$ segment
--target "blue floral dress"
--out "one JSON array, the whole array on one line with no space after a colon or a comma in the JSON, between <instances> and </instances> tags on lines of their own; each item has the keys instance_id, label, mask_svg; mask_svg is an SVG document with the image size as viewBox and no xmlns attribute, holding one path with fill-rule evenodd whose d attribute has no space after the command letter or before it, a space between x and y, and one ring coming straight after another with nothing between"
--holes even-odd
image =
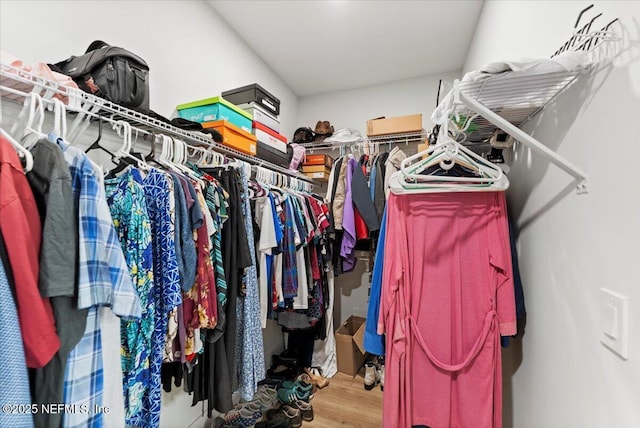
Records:
<instances>
[{"instance_id":1,"label":"blue floral dress","mask_svg":"<svg viewBox=\"0 0 640 428\"><path fill-rule=\"evenodd\" d=\"M161 394L161 372L168 321L168 317L171 311L182 303L181 287L178 264L175 249L175 226L171 215L173 195L171 194L173 182L165 173L152 168L143 180L138 170L133 171L136 180L142 180L146 201L147 210L151 224L153 255L153 269L155 281L155 326L152 342L152 351L150 361L149 412L144 421L132 425L158 428L160 424Z\"/></svg>"},{"instance_id":2,"label":"blue floral dress","mask_svg":"<svg viewBox=\"0 0 640 428\"><path fill-rule=\"evenodd\" d=\"M248 174L244 168L240 168L242 187L241 199L242 203L241 211L244 218L244 226L246 230L252 265L245 269L243 281L246 287L246 297L238 299L238 331L240 338L236 343L239 347L237 355L240 362L239 371L239 392L244 400L251 400L257 388L257 383L265 378L264 346L263 342L259 293L255 255L255 243L253 233L252 219L248 189Z\"/></svg>"},{"instance_id":3,"label":"blue floral dress","mask_svg":"<svg viewBox=\"0 0 640 428\"><path fill-rule=\"evenodd\" d=\"M141 302L142 316L140 320L123 320L121 324L121 357L123 373L123 386L127 424L136 425L148 413L149 389L151 375L150 362L156 313L151 230L151 224L147 211L144 188L141 183L134 178L134 169L129 169L119 178L105 180L107 198L115 228L118 234L129 270Z\"/></svg>"}]
</instances>

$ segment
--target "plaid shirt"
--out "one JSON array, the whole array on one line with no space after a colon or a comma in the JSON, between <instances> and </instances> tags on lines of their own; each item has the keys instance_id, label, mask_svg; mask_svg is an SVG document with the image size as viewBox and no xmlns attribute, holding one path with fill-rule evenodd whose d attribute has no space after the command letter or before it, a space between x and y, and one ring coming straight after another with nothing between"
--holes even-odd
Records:
<instances>
[{"instance_id":1,"label":"plaid shirt","mask_svg":"<svg viewBox=\"0 0 640 428\"><path fill-rule=\"evenodd\" d=\"M123 253L115 231L100 177L91 162L83 152L63 142L59 142L71 172L74 197L78 207L79 227L78 308L90 308L83 337L69 355L65 376L64 395L65 403L87 406L88 411L81 411L63 414L63 427L103 427L102 413L92 413L96 406L102 406L103 378L101 339L97 306L101 305L110 306L116 315L128 318L139 318L141 314L140 301L135 291Z\"/></svg>"}]
</instances>

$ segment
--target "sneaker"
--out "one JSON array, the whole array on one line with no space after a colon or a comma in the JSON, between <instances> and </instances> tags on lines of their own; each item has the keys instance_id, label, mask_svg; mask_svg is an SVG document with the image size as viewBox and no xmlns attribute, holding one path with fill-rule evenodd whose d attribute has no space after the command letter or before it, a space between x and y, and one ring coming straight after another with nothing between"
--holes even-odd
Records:
<instances>
[{"instance_id":1,"label":"sneaker","mask_svg":"<svg viewBox=\"0 0 640 428\"><path fill-rule=\"evenodd\" d=\"M379 380L379 374L377 369L373 362L366 362L365 367L364 386L365 390L370 390L374 388L378 384Z\"/></svg>"},{"instance_id":2,"label":"sneaker","mask_svg":"<svg viewBox=\"0 0 640 428\"><path fill-rule=\"evenodd\" d=\"M296 407L292 405L283 405L282 408L269 410L266 414L266 421L273 421L280 420L286 418L290 422L290 426L297 428L302 425L302 412Z\"/></svg>"},{"instance_id":3,"label":"sneaker","mask_svg":"<svg viewBox=\"0 0 640 428\"><path fill-rule=\"evenodd\" d=\"M239 428L247 428L251 427L257 423L262 417L262 412L252 410L248 408L242 408L237 410L236 409L232 410L224 415L223 418L225 422L223 426L226 428L228 427Z\"/></svg>"},{"instance_id":4,"label":"sneaker","mask_svg":"<svg viewBox=\"0 0 640 428\"><path fill-rule=\"evenodd\" d=\"M302 382L297 381L295 382L283 382L282 386L277 391L277 395L280 402L284 404L291 404L298 400L302 400L309 403L313 397L313 392L312 385Z\"/></svg>"},{"instance_id":5,"label":"sneaker","mask_svg":"<svg viewBox=\"0 0 640 428\"><path fill-rule=\"evenodd\" d=\"M302 420L310 422L311 421L313 421L314 417L313 406L309 403L302 400L298 400L295 402L295 406L300 410L301 414Z\"/></svg>"}]
</instances>

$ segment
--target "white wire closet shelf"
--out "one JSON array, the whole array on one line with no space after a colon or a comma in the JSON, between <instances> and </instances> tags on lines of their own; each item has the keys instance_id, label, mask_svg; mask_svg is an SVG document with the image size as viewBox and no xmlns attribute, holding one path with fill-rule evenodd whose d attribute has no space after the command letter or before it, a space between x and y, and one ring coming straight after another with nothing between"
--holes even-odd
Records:
<instances>
[{"instance_id":1,"label":"white wire closet shelf","mask_svg":"<svg viewBox=\"0 0 640 428\"><path fill-rule=\"evenodd\" d=\"M367 137L367 141L374 144L379 145L388 144L411 143L423 142L427 136L427 132L423 130L422 131L416 132L401 133L376 136L371 136Z\"/></svg>"},{"instance_id":2,"label":"white wire closet shelf","mask_svg":"<svg viewBox=\"0 0 640 428\"><path fill-rule=\"evenodd\" d=\"M577 194L588 193L587 174L582 170L519 128L541 111L556 97L574 82L580 75L588 73L593 67L581 67L571 71L551 72L536 74L529 74L514 72L507 72L487 77L479 81L455 81L453 87L444 102L451 102L448 118L456 121L460 128L465 129L466 139L465 146L484 143L492 136L496 129L500 129L538 153L575 178Z\"/></svg>"},{"instance_id":3,"label":"white wire closet shelf","mask_svg":"<svg viewBox=\"0 0 640 428\"><path fill-rule=\"evenodd\" d=\"M498 128L537 153L573 177L578 194L588 193L588 178L585 172L519 128L541 111L554 99L582 75L592 72L598 61L597 51L605 44L620 40L616 31L612 31L612 25L617 22L617 18L610 21L599 30L592 31L593 24L603 13L597 14L579 28L581 17L594 6L590 4L580 12L570 37L552 56L553 59L571 51L575 60L577 52L585 56L586 62L580 62L563 71L529 72L507 72L481 77L477 72L470 78L462 81L456 80L452 89L443 102L444 106L439 106L433 116L441 126L445 121L453 119L462 130L467 143L471 145L485 143Z\"/></svg>"},{"instance_id":4,"label":"white wire closet shelf","mask_svg":"<svg viewBox=\"0 0 640 428\"><path fill-rule=\"evenodd\" d=\"M556 97L576 80L579 76L588 72L589 68L584 68L576 70L532 75L522 75L518 73L508 72L489 77L479 81L463 81L459 83L460 93L467 97L475 100L510 123L518 127L522 126L541 111ZM472 119L467 136L466 143L477 143L484 142L492 136L497 126L487 118L481 115ZM456 113L463 115L467 118L473 117L476 112L470 107L465 108L461 106L456 109Z\"/></svg>"},{"instance_id":5,"label":"white wire closet shelf","mask_svg":"<svg viewBox=\"0 0 640 428\"><path fill-rule=\"evenodd\" d=\"M132 110L72 87L64 86L57 82L49 80L12 66L0 63L0 97L20 103L24 97L24 93L36 92L49 99L55 95L63 97L67 105L67 111L76 113L75 124L98 114L109 116L114 120L124 120L144 131L163 133L186 140L197 145L208 147L217 152L246 162L252 165L260 166L307 183L316 184L313 180L301 174L252 156L247 155L239 151L216 142L202 134L198 134L180 129L160 120L136 111Z\"/></svg>"},{"instance_id":6,"label":"white wire closet shelf","mask_svg":"<svg viewBox=\"0 0 640 428\"><path fill-rule=\"evenodd\" d=\"M418 132L401 133L376 136L370 136L353 141L336 142L314 142L300 144L302 146L311 151L316 150L343 148L369 145L370 146L378 146L388 144L415 143L420 142L424 142L427 136L427 132L423 130Z\"/></svg>"}]
</instances>

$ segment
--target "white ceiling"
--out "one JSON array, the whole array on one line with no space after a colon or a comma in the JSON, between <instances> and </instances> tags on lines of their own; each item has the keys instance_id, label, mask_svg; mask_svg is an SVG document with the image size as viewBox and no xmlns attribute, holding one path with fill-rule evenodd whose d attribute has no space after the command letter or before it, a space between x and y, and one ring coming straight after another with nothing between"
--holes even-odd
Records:
<instances>
[{"instance_id":1,"label":"white ceiling","mask_svg":"<svg viewBox=\"0 0 640 428\"><path fill-rule=\"evenodd\" d=\"M357 1L353 0L317 1L226 1L208 0L209 4L234 30L297 95L303 96L372 85L442 72L461 69L469 47L482 6L482 0L432 1Z\"/></svg>"}]
</instances>

